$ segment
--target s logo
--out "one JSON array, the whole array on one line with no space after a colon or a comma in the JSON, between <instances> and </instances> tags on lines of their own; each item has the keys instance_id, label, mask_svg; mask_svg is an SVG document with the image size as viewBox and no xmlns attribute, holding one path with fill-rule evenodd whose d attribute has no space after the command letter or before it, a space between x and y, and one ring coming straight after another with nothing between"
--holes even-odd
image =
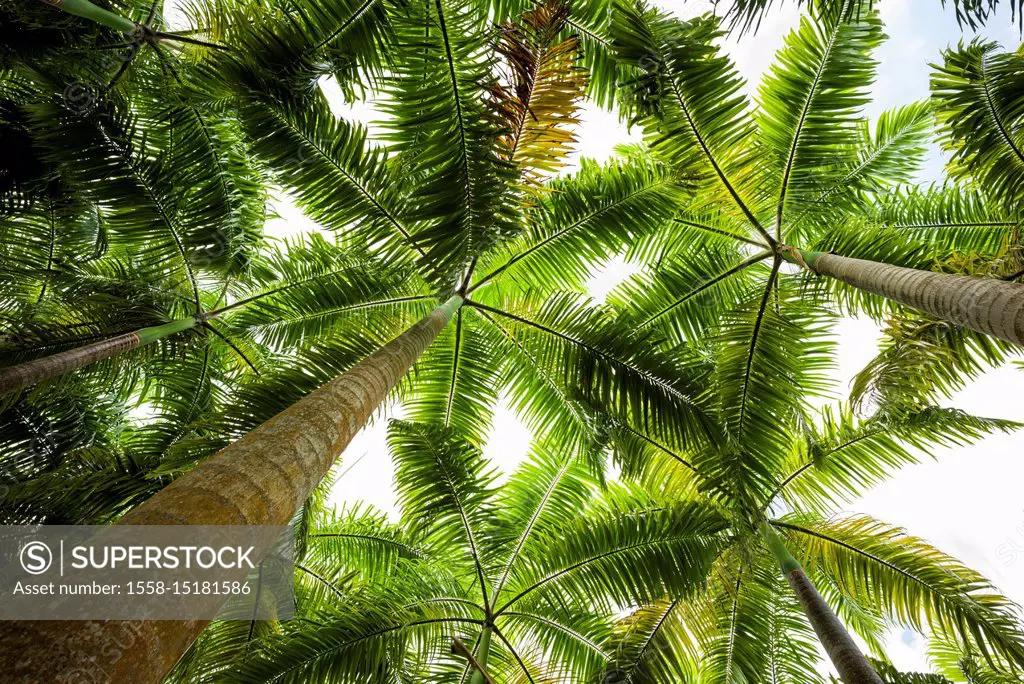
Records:
<instances>
[{"instance_id":1,"label":"s logo","mask_svg":"<svg viewBox=\"0 0 1024 684\"><path fill-rule=\"evenodd\" d=\"M20 552L20 561L24 570L30 574L34 575L38 575L47 571L52 564L52 553L49 547L45 543L38 541L32 541L25 545Z\"/></svg>"}]
</instances>

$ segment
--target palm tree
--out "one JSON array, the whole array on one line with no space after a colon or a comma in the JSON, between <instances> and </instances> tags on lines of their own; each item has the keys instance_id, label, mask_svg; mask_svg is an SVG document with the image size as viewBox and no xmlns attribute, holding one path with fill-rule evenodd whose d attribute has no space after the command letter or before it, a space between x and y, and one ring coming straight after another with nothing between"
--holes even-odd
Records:
<instances>
[{"instance_id":1,"label":"palm tree","mask_svg":"<svg viewBox=\"0 0 1024 684\"><path fill-rule=\"evenodd\" d=\"M964 316L954 317L949 298L939 301L952 283L978 293L993 284L1008 307L995 309L1013 320L1017 286L1001 281L916 270L965 246L997 258L992 232L1008 233L1020 220L1000 209L998 202L948 199L955 189L933 191L942 219L929 222L913 221L918 204L899 195L875 210L869 204L891 184L907 180L927 130L928 106L916 104L884 115L873 134L857 116L875 65L865 57L882 38L880 22L870 12L844 20L846 13L807 17L791 35L759 91L759 104L753 111L739 91L742 84L728 60L714 47L716 23L705 19L683 24L631 2L620 2L612 28L621 62L632 66L629 103L657 156L693 174L697 195L676 230L630 248L657 265L624 286L610 298L637 328L660 328L671 349L714 355L712 403L721 411L720 437L712 442L719 458L650 432L649 421L621 421L620 428L647 447L659 446L696 471L700 489L738 503L736 539L755 538L782 569L813 627L845 681L881 681L775 530L786 522L763 518L763 512L792 480L783 465L807 412L793 388L808 397L823 392L829 345L823 335L830 317L818 307L817 282L803 283L780 268L786 260L825 275L834 266L846 269L843 279L859 287L858 292L832 291L838 303L878 315L888 307L870 295L878 294L922 308L955 323L975 320L990 307L967 301ZM851 536L874 523L856 523L841 531L799 526L808 535L819 534L867 558L886 559ZM735 582L744 582L733 566L722 588L738 607ZM1008 614L993 617L993 633L1014 623ZM930 284L905 296L893 294L910 283ZM819 245L816 250L797 249L787 244L797 240ZM863 256L856 265L827 251ZM963 220L980 205L985 221ZM732 640L722 661L733 671ZM891 603L885 612L906 615L911 611ZM896 416L908 409L906 401L887 409ZM765 585L765 570L754 568L753 579ZM934 552L921 546L918 556L934 559ZM864 276L864 269L898 278ZM806 472L813 462L796 469L794 478ZM927 306L917 295L928 292Z\"/></svg>"},{"instance_id":2,"label":"palm tree","mask_svg":"<svg viewBox=\"0 0 1024 684\"><path fill-rule=\"evenodd\" d=\"M882 638L888 625L900 625L950 640L962 652L980 653L1000 671L1017 673L1024 664L1024 639L1018 609L975 572L902 530L863 516L837 516L835 508L937 446L964 445L991 431L1016 429L1016 423L972 417L952 409L883 407L874 416L859 420L848 407L815 415L800 401L806 378L793 379L790 410L778 414L779 435L736 432L730 421L732 392L726 383L714 385L719 369L707 369L710 392L704 400L722 412L717 443L696 449L674 442L669 425L640 424L625 412L607 412L605 420L611 447L627 481L636 482L660 502L710 502L728 522L720 549L703 591L690 600L670 595L641 605L620 624L609 673L613 681L651 680L748 681L822 681L815 669L817 638L845 682L882 682L847 631L857 633L877 655L883 655ZM809 366L821 365L822 359L813 352L804 357ZM714 346L725 347L729 341L719 338Z\"/></svg>"},{"instance_id":3,"label":"palm tree","mask_svg":"<svg viewBox=\"0 0 1024 684\"><path fill-rule=\"evenodd\" d=\"M929 113L926 105L911 105L883 117L873 135L857 117L873 75L874 62L866 58L884 37L877 16L867 11L843 21L842 14L804 18L759 89L758 106L753 110L739 91L742 83L731 64L712 44L719 34L715 20L698 20L685 25L627 0L619 1L614 15L613 32L620 62L630 67L631 110L648 135L652 149L667 161L694 174L702 193L691 217L683 216L689 249L678 258L688 258L690 272L706 271L708 276L675 293L682 304L767 260L772 264L760 309L766 308L782 264L788 262L858 289L926 312L940 319L1018 344L1024 343L1024 288L1007 280L943 274L919 270L925 259L947 256L949 248L985 247L963 238L950 246L948 234L965 223L954 213L914 231L896 230L903 223L871 222L868 201L889 185L905 180L924 141ZM1009 236L1020 221L1018 205L989 202L986 225ZM725 260L721 237L733 240L731 259ZM703 255L692 247L701 242L710 248Z\"/></svg>"},{"instance_id":4,"label":"palm tree","mask_svg":"<svg viewBox=\"0 0 1024 684\"><path fill-rule=\"evenodd\" d=\"M576 178L555 183L552 192L534 190L538 174L556 166L569 138L551 132L571 122L575 99L559 102L567 93L582 97L585 82L571 55L582 39L563 38L562 25L571 21L555 2L533 11L522 29L508 30L501 51L512 59L507 87L494 90L483 77L489 66L476 8L453 9L437 2L433 7L333 7L330 15L314 12L290 33L276 23L262 24L210 15L211 27L222 27L236 51L221 52L195 67L197 74L216 73L222 80L197 80L222 96L225 82L255 151L308 213L328 227L347 227L350 240L370 243L397 266L415 263L419 272L402 302L415 308L431 293L444 292L448 302L353 367L350 354L311 373L308 366L289 367L241 389L259 401L232 406L238 419L197 446L191 462L210 452L208 446L262 425L182 477L118 522L287 522L359 428L453 316L455 332L423 363L425 376L442 370L446 386L430 385L415 400L422 411L445 404L446 423L469 426L478 440L501 379L510 383L538 424L553 423L566 435L580 434L580 417L566 398L563 383L535 377L538 360L558 368L581 366L587 382L614 400L680 415L691 413L684 388L668 385L631 362L636 352L609 321L566 299L545 308L543 291L528 290L530 266L537 268L536 284L580 282L590 263L615 252L622 243L659 227L684 190L674 173L644 156L602 169L588 165ZM322 96L257 89L306 77L318 54L338 44L372 57L386 36L398 68L388 74L395 128L388 151L366 146L366 133L333 117ZM145 637L102 667L155 677L167 669L201 629L200 623L143 624ZM81 655L32 647L51 642L48 626L9 625L7 643L17 650L23 669L58 672ZM346 372L298 403L281 405L282 398L296 399L347 367ZM498 102L496 119L483 107L485 87ZM467 360L486 341L492 341L486 361ZM529 326L533 334L510 336L511 325ZM462 302L474 290L473 313L462 313ZM375 334L372 329L348 344L347 352ZM81 624L82 630L101 640L103 629ZM581 254L572 249L589 241L591 246ZM279 487L284 474L295 487ZM544 116L523 117L532 108ZM290 329L301 338L302 325Z\"/></svg>"},{"instance_id":5,"label":"palm tree","mask_svg":"<svg viewBox=\"0 0 1024 684\"><path fill-rule=\"evenodd\" d=\"M63 85L67 78L86 79L89 73L71 70L50 52L28 66L15 63L3 81L4 136L15 140L24 157L2 175L0 228L4 236L4 281L0 294L4 304L5 358L15 362L61 346L75 346L57 354L3 369L0 392L9 393L194 327L207 318L204 307L217 306L218 292L244 279L261 239L265 215L263 179L241 138L237 119L189 100L175 66L176 57L157 51L158 62L135 63L131 77L115 89L121 70L102 91L83 90L84 102ZM125 319L136 322L125 331ZM121 333L110 338L111 327Z\"/></svg>"},{"instance_id":6,"label":"palm tree","mask_svg":"<svg viewBox=\"0 0 1024 684\"><path fill-rule=\"evenodd\" d=\"M570 14L547 2L494 48L479 30L484 10L445 2L407 7L371 1L301 7L303 12L268 11L255 21L239 6L207 8L206 33L234 49L201 56L197 64L174 63L187 92L205 105L238 108L243 138L308 214L398 265L416 270L388 322L407 318L426 301L448 300L409 331L393 330L386 325L341 340L330 313L293 297L284 316L256 320L276 299L270 296L234 312L272 352L277 344L293 347L290 367L277 368L238 388L238 404L227 402L213 417L214 427L181 445L180 470L233 439L250 432L127 516L123 521L288 520L364 421L417 358L423 377L408 393L414 416L439 417L479 444L500 387L508 391L531 423L572 444L588 432L590 421L577 392L663 423L670 414L676 437L689 444L706 440L711 429L693 403L700 385L668 356L642 353L652 338L651 330L633 330L570 295L550 296L553 289L577 290L591 265L633 243L656 240L692 192L690 171L641 153L604 169L588 164L576 177L536 187L538 177L557 165L569 140L559 129L572 122L574 97L581 97L585 85L572 53L583 47L592 95L607 98L615 69L590 26L600 25L600 3L583 3ZM311 83L326 70L340 73L344 90L352 91L354 74L383 85L390 97L385 147L368 146L364 130L336 119ZM154 627L113 665L159 675L187 645L202 625L169 623ZM26 663L58 669L72 659L37 647L51 642L43 626L17 626L6 642L21 649ZM503 88L492 88L492 55L502 55L510 71ZM236 493L237 511L206 505L216 490ZM297 473L294 488L277 488L280 473ZM358 365L352 363L395 335L399 336ZM293 454L275 468L265 453ZM244 485L232 472L262 479L258 486ZM262 491L271 492L269 511L255 500ZM329 380L322 393L295 400ZM323 338L306 336L319 322ZM181 505L177 494L203 500ZM485 92L496 101L494 108L483 106ZM284 301L302 291L281 289ZM155 662L153 643L166 645Z\"/></svg>"},{"instance_id":7,"label":"palm tree","mask_svg":"<svg viewBox=\"0 0 1024 684\"><path fill-rule=\"evenodd\" d=\"M394 421L389 427L389 443L395 459L401 518L398 525L360 507L324 516L310 526L304 554L297 564L298 617L278 633L255 634L247 623L221 623L201 638L173 675L180 681L308 681L315 678L348 681L432 680L483 682L486 674L494 681L590 681L608 659L604 648L615 606L668 591L689 595L717 552L712 540L723 522L712 508L686 502L654 511L644 493L617 486L603 492L588 459L561 450L540 437L528 458L499 489L495 487L495 472L468 439L441 425ZM450 649L454 639L464 642L481 671Z\"/></svg>"}]
</instances>

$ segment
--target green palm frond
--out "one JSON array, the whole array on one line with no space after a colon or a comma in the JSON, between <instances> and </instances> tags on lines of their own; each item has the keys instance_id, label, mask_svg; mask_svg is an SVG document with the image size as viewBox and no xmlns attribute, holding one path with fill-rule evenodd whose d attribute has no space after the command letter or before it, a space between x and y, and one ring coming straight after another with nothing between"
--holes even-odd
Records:
<instances>
[{"instance_id":1,"label":"green palm frond","mask_svg":"<svg viewBox=\"0 0 1024 684\"><path fill-rule=\"evenodd\" d=\"M490 490L495 474L489 470L479 450L451 430L441 425L430 425L393 421L389 428L389 446L396 460L396 478L402 515L417 531L430 529L432 536L439 535L437 543L458 544L469 551L469 560L475 568L480 590L479 599L488 604L490 588L483 563L487 550L484 544L484 532L491 516Z\"/></svg>"},{"instance_id":2,"label":"green palm frond","mask_svg":"<svg viewBox=\"0 0 1024 684\"><path fill-rule=\"evenodd\" d=\"M317 234L301 240L292 240L272 250L266 250L261 261L253 270L254 290L222 307L228 328L237 333L243 333L276 350L297 349L311 341L328 339L333 330L370 319L378 311L420 311L431 297L411 266L385 268L372 261L364 249L342 247L328 242Z\"/></svg>"},{"instance_id":3,"label":"green palm frond","mask_svg":"<svg viewBox=\"0 0 1024 684\"><path fill-rule=\"evenodd\" d=\"M615 630L604 647L609 653L611 659L601 681L617 683L656 681L692 681L696 679L694 663L696 659L696 649L685 629L685 623L678 618L677 614L687 609L684 601L667 599L644 605L616 622Z\"/></svg>"},{"instance_id":4,"label":"green palm frond","mask_svg":"<svg viewBox=\"0 0 1024 684\"><path fill-rule=\"evenodd\" d=\"M999 365L1017 351L1012 346L980 334L920 315L894 315L888 322L881 350L854 378L851 389L851 401L858 405L869 401L898 410L904 407L921 407L948 396L988 369Z\"/></svg>"},{"instance_id":5,"label":"green palm frond","mask_svg":"<svg viewBox=\"0 0 1024 684\"><path fill-rule=\"evenodd\" d=\"M587 302L577 296L550 297L543 305L526 302L529 306L494 308L475 301L469 304L492 318L502 319L503 327L526 352L531 374L543 367L560 384L563 397L598 404L606 411L640 425L658 425L671 432L677 440L691 444L707 440L710 429L703 408L693 399L700 393L697 379L687 366L678 362L669 355L643 351L650 334L631 330L610 315L610 311L586 306Z\"/></svg>"},{"instance_id":6,"label":"green palm frond","mask_svg":"<svg viewBox=\"0 0 1024 684\"><path fill-rule=\"evenodd\" d=\"M159 51L162 74L148 74L144 82L133 87L132 101L145 119L144 126L148 134L166 153L165 164L172 173L171 182L180 187L188 189L181 201L196 210L188 216L189 222L207 226L223 243L202 256L211 263L233 274L243 271L256 256L262 239L266 197L261 169L254 159L237 117L229 111L214 109L197 100L189 93L174 59ZM168 95L168 79L175 87Z\"/></svg>"},{"instance_id":7,"label":"green palm frond","mask_svg":"<svg viewBox=\"0 0 1024 684\"><path fill-rule=\"evenodd\" d=\"M773 3L766 0L738 0L729 10L727 15L732 26L744 32L758 29L765 16L773 7ZM953 4L958 25L976 30L985 25L990 18L996 15L999 0L955 0ZM830 19L857 17L873 9L875 5L864 0L812 0L806 3L814 11ZM1021 17L1021 6L1018 0L1009 0L1009 6L1020 22L1024 21Z\"/></svg>"},{"instance_id":8,"label":"green palm frond","mask_svg":"<svg viewBox=\"0 0 1024 684\"><path fill-rule=\"evenodd\" d=\"M881 677L883 677L886 684L952 684L952 682L941 675L924 673L902 672L892 665L886 662L875 659L871 659L872 666ZM838 684L837 680L833 677L833 684Z\"/></svg>"},{"instance_id":9,"label":"green palm frond","mask_svg":"<svg viewBox=\"0 0 1024 684\"><path fill-rule=\"evenodd\" d=\"M137 119L117 106L108 104L84 114L73 110L65 101L40 100L31 104L31 114L38 129L45 132L45 145L57 158L68 178L73 180L90 200L113 208L104 215L111 238L135 242L146 247L137 260L155 275L190 284L197 308L202 270L217 267L214 259L227 253L225 246L232 244L232 237L222 232L201 203L192 202L175 191L164 150L150 148Z\"/></svg>"},{"instance_id":10,"label":"green palm frond","mask_svg":"<svg viewBox=\"0 0 1024 684\"><path fill-rule=\"evenodd\" d=\"M584 159L580 171L567 178L556 179L545 186L546 191L525 214L526 226L521 236L492 251L480 262L481 277L474 282L470 292L491 282L490 288L549 288L581 290L593 264L615 256L634 242L669 224L687 193L689 182L670 167L635 150L624 160L614 160L602 166Z\"/></svg>"},{"instance_id":11,"label":"green palm frond","mask_svg":"<svg viewBox=\"0 0 1024 684\"><path fill-rule=\"evenodd\" d=\"M868 88L873 80L875 63L870 55L883 39L881 23L873 12L867 11L850 20L837 16L822 18L803 16L799 27L790 34L767 76L760 85L758 117L759 169L779 184L770 190L775 202L775 231L779 240L787 213L799 213L828 187L849 173L846 168L853 162L840 156L842 150L852 148L859 133L857 116L868 99Z\"/></svg>"},{"instance_id":12,"label":"green palm frond","mask_svg":"<svg viewBox=\"0 0 1024 684\"><path fill-rule=\"evenodd\" d=\"M957 639L963 647L975 650L1003 669L1024 667L1024 632L1020 627L1019 608L995 591L983 577L920 540L894 528L866 517L859 517L828 521L805 515L788 518L774 523L787 532L812 577L819 567L846 593L856 601L875 606L894 621L920 631L930 628Z\"/></svg>"},{"instance_id":13,"label":"green palm frond","mask_svg":"<svg viewBox=\"0 0 1024 684\"><path fill-rule=\"evenodd\" d=\"M918 189L913 185L908 192L905 186L914 180L914 174L921 166L932 132L933 116L930 103L926 100L883 111L872 128L867 118L858 121L856 140L845 150L837 154L839 163L835 169L825 169L830 178L818 182L819 189L816 195L812 193L789 221L790 235L803 235L816 224L830 225L845 220L853 207L868 214L878 214L877 219L883 224L888 223L882 214L892 199L904 191L914 194ZM938 213L945 220L945 214L939 209ZM930 209L931 205L926 203L923 208Z\"/></svg>"},{"instance_id":14,"label":"green palm frond","mask_svg":"<svg viewBox=\"0 0 1024 684\"><path fill-rule=\"evenodd\" d=\"M1000 254L1019 243L1021 216L1016 208L994 201L977 189L948 183L944 185L900 189L881 198L875 210L874 221L904 235L909 239L924 243L938 255L945 256L955 252L965 253Z\"/></svg>"},{"instance_id":15,"label":"green palm frond","mask_svg":"<svg viewBox=\"0 0 1024 684\"><path fill-rule=\"evenodd\" d=\"M335 512L309 530L307 557L311 565L327 568L335 566L357 571L370 580L385 577L388 571L401 559L422 558L427 552L420 541L396 524L388 522L384 515L366 507L355 505Z\"/></svg>"},{"instance_id":16,"label":"green palm frond","mask_svg":"<svg viewBox=\"0 0 1024 684\"><path fill-rule=\"evenodd\" d=\"M464 308L457 313L454 322L423 355L416 369L416 381L404 403L411 419L423 422L437 421L454 428L480 447L485 443L491 428L493 411L498 399L503 361L487 343L486 322L476 312Z\"/></svg>"},{"instance_id":17,"label":"green palm frond","mask_svg":"<svg viewBox=\"0 0 1024 684\"><path fill-rule=\"evenodd\" d=\"M1013 52L999 53L996 43L977 40L944 52L944 62L933 75L932 90L938 119L943 128L943 146L955 156L952 171L955 177L967 177L973 179L985 190L1010 207L1017 208L1024 193L1024 137L1020 130L1024 117L1024 56Z\"/></svg>"},{"instance_id":18,"label":"green palm frond","mask_svg":"<svg viewBox=\"0 0 1024 684\"><path fill-rule=\"evenodd\" d=\"M1012 421L976 417L955 409L928 407L901 413L880 412L859 422L847 405L836 411L826 408L811 426L805 438L797 441L784 469L786 473L774 495L782 495L795 510L829 511L861 494L903 466L918 462L921 455L932 455L937 448L969 445L996 431L1009 432L1020 426Z\"/></svg>"},{"instance_id":19,"label":"green palm frond","mask_svg":"<svg viewBox=\"0 0 1024 684\"><path fill-rule=\"evenodd\" d=\"M754 214L756 198L744 191L744 181L749 173L751 149L742 145L755 131L753 120L746 115L750 105L740 91L743 83L734 66L714 43L721 34L716 19L702 18L686 23L668 18L629 0L618 0L613 21L613 36L619 60L631 70L625 85L628 111L643 127L651 148L681 171L694 176L708 186L707 202L717 201L740 222L746 222L770 244L771 238Z\"/></svg>"},{"instance_id":20,"label":"green palm frond","mask_svg":"<svg viewBox=\"0 0 1024 684\"><path fill-rule=\"evenodd\" d=\"M266 3L255 0L227 3L191 0L182 8L191 24L206 39L231 48L208 56L199 66L201 78L194 80L215 97L231 96L238 87L273 92L279 99L296 101L309 97L319 76L335 75L348 96L364 89L360 82L377 76L387 59L388 47L394 39L393 13L400 10L402 4L389 0L344 0L326 5L305 0Z\"/></svg>"},{"instance_id":21,"label":"green palm frond","mask_svg":"<svg viewBox=\"0 0 1024 684\"><path fill-rule=\"evenodd\" d=\"M501 128L484 105L484 84L490 81L491 60L487 55L487 34L476 28L487 20L478 6L438 1L410 4L400 26L397 50L399 60L395 75L388 83L388 139L401 157L402 172L418 179L411 198L418 219L426 224L415 233L416 244L425 251L431 264L457 286L463 268L487 249L518 232L515 196L509 189L515 170L499 156Z\"/></svg>"},{"instance_id":22,"label":"green palm frond","mask_svg":"<svg viewBox=\"0 0 1024 684\"><path fill-rule=\"evenodd\" d=\"M335 118L321 94L301 104L254 102L242 112L248 134L255 140L254 151L265 161L307 214L322 225L356 241L378 246L388 258L404 260L422 255L412 237L418 218L407 216L398 173L388 165L385 151L368 143L366 129Z\"/></svg>"},{"instance_id":23,"label":"green palm frond","mask_svg":"<svg viewBox=\"0 0 1024 684\"><path fill-rule=\"evenodd\" d=\"M749 256L736 248L736 241L702 241L697 248L673 256L660 263L653 272L643 272L627 280L609 296L609 304L635 321L641 329L654 329L674 343L697 343L710 332L720 328L725 309L736 305L751 288L755 265L763 262L772 255L765 250Z\"/></svg>"},{"instance_id":24,"label":"green palm frond","mask_svg":"<svg viewBox=\"0 0 1024 684\"><path fill-rule=\"evenodd\" d=\"M3 318L5 326L13 326L35 321L42 323L46 318L48 299L62 298L55 282L78 264L100 257L106 249L104 220L96 208L85 202L58 182L54 182L38 197L17 212L17 217L0 215L0 237L3 241L1 270L0 301L4 302Z\"/></svg>"},{"instance_id":25,"label":"green palm frond","mask_svg":"<svg viewBox=\"0 0 1024 684\"><path fill-rule=\"evenodd\" d=\"M824 394L828 391L827 372L832 366L832 342L827 336L828 314L798 304L798 293L784 282L778 282L778 305L774 300L770 283L775 280L769 275L769 287L762 291L749 292L741 307L729 312L716 341L721 350L716 370L716 387L720 388L717 399L733 439L746 448L756 448L758 453L752 457L763 463L776 463L788 446L788 426L806 410L806 403L811 396ZM800 396L794 397L790 388L800 387Z\"/></svg>"},{"instance_id":26,"label":"green palm frond","mask_svg":"<svg viewBox=\"0 0 1024 684\"><path fill-rule=\"evenodd\" d=\"M998 671L992 668L981 655L972 649L965 649L953 639L932 639L929 644L928 655L935 670L953 681L965 681L969 684L1012 684L1019 680L1017 674Z\"/></svg>"},{"instance_id":27,"label":"green palm frond","mask_svg":"<svg viewBox=\"0 0 1024 684\"><path fill-rule=\"evenodd\" d=\"M312 681L365 682L367 673L374 673L374 681L386 681L404 674L407 663L406 650L412 642L427 639L433 653L441 655L437 645L457 634L470 641L464 626L474 622L468 618L420 617L403 608L400 602L383 591L366 589L347 599L347 605L319 624L295 623L281 635L262 642L244 663L232 671L221 673L222 681L252 683L269 681L296 682Z\"/></svg>"},{"instance_id":28,"label":"green palm frond","mask_svg":"<svg viewBox=\"0 0 1024 684\"><path fill-rule=\"evenodd\" d=\"M647 603L666 596L686 597L696 589L719 547L714 535L723 528L723 519L710 508L688 502L642 507L635 491L614 488L582 519L567 522L557 534L541 535L539 542L545 549L544 556L532 556L509 578L509 598L499 603L498 613L517 609L532 602L558 600L590 603L600 598L622 605Z\"/></svg>"},{"instance_id":29,"label":"green palm frond","mask_svg":"<svg viewBox=\"0 0 1024 684\"><path fill-rule=\"evenodd\" d=\"M522 561L529 563L531 557L546 554L545 540L558 535L563 525L584 509L594 496L593 483L586 461L571 452L559 453L561 445L549 443L542 439L534 442L529 460L520 465L497 495L497 515L495 535L501 550L492 561L501 569L494 582L493 594L495 601L500 601L505 586Z\"/></svg>"},{"instance_id":30,"label":"green palm frond","mask_svg":"<svg viewBox=\"0 0 1024 684\"><path fill-rule=\"evenodd\" d=\"M784 590L785 583L771 563L762 558L754 561L734 576L722 576L715 584L717 591L711 598L713 608L714 630L703 636L706 650L701 675L714 682L752 681L805 682L821 682L822 678L813 665L816 650L813 633L794 598Z\"/></svg>"}]
</instances>

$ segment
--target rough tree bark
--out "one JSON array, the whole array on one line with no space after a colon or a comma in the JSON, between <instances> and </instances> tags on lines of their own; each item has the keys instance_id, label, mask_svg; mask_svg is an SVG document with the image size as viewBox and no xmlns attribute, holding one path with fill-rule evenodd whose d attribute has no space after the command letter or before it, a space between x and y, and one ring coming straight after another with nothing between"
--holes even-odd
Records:
<instances>
[{"instance_id":1,"label":"rough tree bark","mask_svg":"<svg viewBox=\"0 0 1024 684\"><path fill-rule=\"evenodd\" d=\"M59 377L64 374L121 354L177 333L195 327L197 321L191 318L174 321L163 325L141 329L5 368L0 368L0 396L19 391L33 385Z\"/></svg>"},{"instance_id":2,"label":"rough tree bark","mask_svg":"<svg viewBox=\"0 0 1024 684\"><path fill-rule=\"evenodd\" d=\"M286 525L394 386L433 341L463 302L456 295L375 353L200 464L121 519L118 525ZM105 681L141 684L160 681L207 624L201 621L71 622L0 622L0 667L6 681L29 682L69 681L68 674L84 673L73 681ZM267 549L256 549L257 556Z\"/></svg>"},{"instance_id":3,"label":"rough tree bark","mask_svg":"<svg viewBox=\"0 0 1024 684\"><path fill-rule=\"evenodd\" d=\"M858 647L847 630L818 592L807 576L799 562L791 555L780 536L768 522L762 526L762 534L799 602L807 618L844 684L884 684Z\"/></svg>"},{"instance_id":4,"label":"rough tree bark","mask_svg":"<svg viewBox=\"0 0 1024 684\"><path fill-rule=\"evenodd\" d=\"M841 281L861 290L873 293L922 311L945 321L1024 346L1024 285L997 279L939 273L901 267L870 261L811 251L789 249L780 253L791 263L800 263L797 253L811 271Z\"/></svg>"}]
</instances>

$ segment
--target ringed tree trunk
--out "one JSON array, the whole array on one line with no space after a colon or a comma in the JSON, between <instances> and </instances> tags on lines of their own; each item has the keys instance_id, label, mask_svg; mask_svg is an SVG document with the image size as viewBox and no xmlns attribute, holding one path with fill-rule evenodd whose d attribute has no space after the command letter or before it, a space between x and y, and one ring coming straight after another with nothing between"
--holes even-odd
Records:
<instances>
[{"instance_id":1,"label":"ringed tree trunk","mask_svg":"<svg viewBox=\"0 0 1024 684\"><path fill-rule=\"evenodd\" d=\"M39 383L55 379L65 374L192 328L204 322L216 319L228 311L244 307L269 295L291 287L287 286L252 296L205 313L199 318L189 318L177 320L161 325L141 329L5 368L0 368L0 397Z\"/></svg>"},{"instance_id":2,"label":"ringed tree trunk","mask_svg":"<svg viewBox=\"0 0 1024 684\"><path fill-rule=\"evenodd\" d=\"M195 327L199 322L194 318L173 321L159 326L148 327L12 366L0 369L0 396L16 392L38 383L54 379L70 372L149 344L172 335Z\"/></svg>"},{"instance_id":3,"label":"ringed tree trunk","mask_svg":"<svg viewBox=\"0 0 1024 684\"><path fill-rule=\"evenodd\" d=\"M781 256L792 263L804 266L815 273L841 281L861 290L875 294L925 312L945 321L1024 346L1024 285L1003 280L932 272L896 266L820 252L799 250L790 247L780 250Z\"/></svg>"},{"instance_id":4,"label":"ringed tree trunk","mask_svg":"<svg viewBox=\"0 0 1024 684\"><path fill-rule=\"evenodd\" d=\"M447 324L464 300L455 295L405 332L339 376L199 464L118 521L116 525L286 525L390 391ZM69 674L97 674L87 681L131 682L140 684L160 682L206 625L204 621L26 621L0 623L0 668L11 681L64 681ZM269 549L255 549L260 556Z\"/></svg>"},{"instance_id":5,"label":"ringed tree trunk","mask_svg":"<svg viewBox=\"0 0 1024 684\"><path fill-rule=\"evenodd\" d=\"M762 536L772 552L817 636L839 674L843 684L884 684L882 680L872 667L842 623L817 591L800 564L791 554L778 534L766 521L762 526Z\"/></svg>"}]
</instances>

